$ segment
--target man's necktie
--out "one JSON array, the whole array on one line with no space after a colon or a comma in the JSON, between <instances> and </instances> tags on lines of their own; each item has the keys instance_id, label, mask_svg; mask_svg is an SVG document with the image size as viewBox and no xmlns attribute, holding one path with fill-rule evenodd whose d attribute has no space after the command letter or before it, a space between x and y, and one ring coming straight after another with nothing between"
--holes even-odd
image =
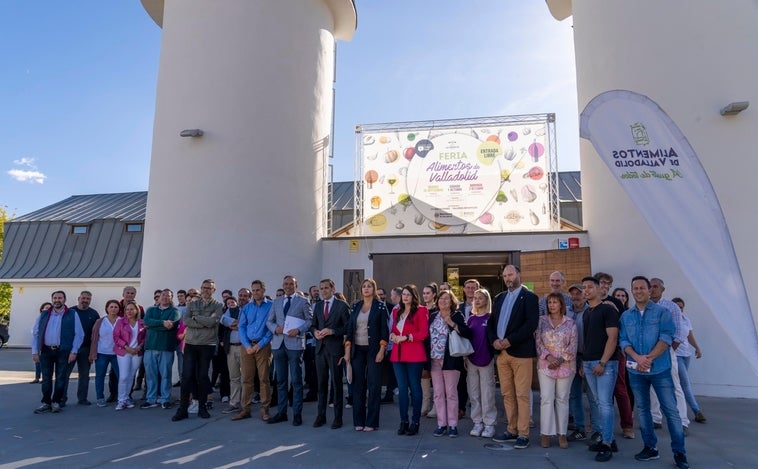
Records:
<instances>
[{"instance_id":1,"label":"man's necktie","mask_svg":"<svg viewBox=\"0 0 758 469\"><path fill-rule=\"evenodd\" d=\"M325 322L328 318L329 312L329 301L325 301L324 306L324 318Z\"/></svg>"},{"instance_id":2,"label":"man's necktie","mask_svg":"<svg viewBox=\"0 0 758 469\"><path fill-rule=\"evenodd\" d=\"M290 308L291 302L291 297L289 296L287 296L284 306L283 311L286 317Z\"/></svg>"}]
</instances>

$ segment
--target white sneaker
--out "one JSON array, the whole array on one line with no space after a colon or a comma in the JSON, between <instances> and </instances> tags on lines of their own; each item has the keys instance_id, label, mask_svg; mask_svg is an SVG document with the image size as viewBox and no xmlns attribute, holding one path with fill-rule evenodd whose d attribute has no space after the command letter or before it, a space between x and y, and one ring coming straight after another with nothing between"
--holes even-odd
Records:
<instances>
[{"instance_id":1,"label":"white sneaker","mask_svg":"<svg viewBox=\"0 0 758 469\"><path fill-rule=\"evenodd\" d=\"M228 396L224 396L222 399L222 403L228 404L230 402L230 398Z\"/></svg>"},{"instance_id":2,"label":"white sneaker","mask_svg":"<svg viewBox=\"0 0 758 469\"><path fill-rule=\"evenodd\" d=\"M199 404L198 400L192 400L191 403L188 408L188 413L198 413Z\"/></svg>"},{"instance_id":3,"label":"white sneaker","mask_svg":"<svg viewBox=\"0 0 758 469\"><path fill-rule=\"evenodd\" d=\"M495 433L495 426L492 426L489 425L485 426L483 431L481 435L484 438L490 438L494 437Z\"/></svg>"},{"instance_id":4,"label":"white sneaker","mask_svg":"<svg viewBox=\"0 0 758 469\"><path fill-rule=\"evenodd\" d=\"M484 427L482 423L475 423L475 424L471 431L470 432L470 436L475 437L480 437L484 428Z\"/></svg>"},{"instance_id":5,"label":"white sneaker","mask_svg":"<svg viewBox=\"0 0 758 469\"><path fill-rule=\"evenodd\" d=\"M125 402L121 401L120 403L119 401L115 408L116 411L120 411L126 409L127 406Z\"/></svg>"}]
</instances>

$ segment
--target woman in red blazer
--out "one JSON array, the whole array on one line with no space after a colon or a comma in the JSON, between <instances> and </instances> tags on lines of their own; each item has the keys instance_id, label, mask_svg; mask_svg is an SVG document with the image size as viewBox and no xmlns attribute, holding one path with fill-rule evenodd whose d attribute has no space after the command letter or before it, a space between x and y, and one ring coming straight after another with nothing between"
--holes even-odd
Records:
<instances>
[{"instance_id":1,"label":"woman in red blazer","mask_svg":"<svg viewBox=\"0 0 758 469\"><path fill-rule=\"evenodd\" d=\"M395 344L392 349L390 358L398 382L400 418L401 422L398 431L398 435L413 435L418 434L422 400L421 376L427 357L424 341L428 336L428 311L426 307L420 305L418 290L414 284L404 285L401 297L401 302L393 311L393 325L389 339ZM408 419L408 390L410 386L413 411L410 425Z\"/></svg>"},{"instance_id":2,"label":"woman in red blazer","mask_svg":"<svg viewBox=\"0 0 758 469\"><path fill-rule=\"evenodd\" d=\"M141 363L146 335L146 329L143 322L139 317L139 306L132 300L125 305L125 316L117 321L113 328L114 346L114 352L116 353L119 370L118 397L117 412L126 408L133 408L136 404L128 397L136 373Z\"/></svg>"}]
</instances>

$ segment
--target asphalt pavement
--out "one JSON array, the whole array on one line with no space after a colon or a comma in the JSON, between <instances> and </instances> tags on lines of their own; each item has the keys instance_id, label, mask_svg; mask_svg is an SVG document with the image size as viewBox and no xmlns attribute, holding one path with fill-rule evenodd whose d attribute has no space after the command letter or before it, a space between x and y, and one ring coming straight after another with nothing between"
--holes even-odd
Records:
<instances>
[{"instance_id":1,"label":"asphalt pavement","mask_svg":"<svg viewBox=\"0 0 758 469\"><path fill-rule=\"evenodd\" d=\"M420 434L412 437L395 435L400 420L397 403L381 405L380 429L370 433L353 431L351 409L344 410L344 428L330 429L332 415L330 408L327 426L312 428L316 413L316 403L304 403L303 426L293 427L291 408L288 422L271 425L261 421L255 405L252 419L230 421L231 415L222 414L218 396L210 419L199 419L195 413L180 423L170 421L175 409L132 409L116 412L112 404L105 408L76 405L76 370L69 388L69 404L58 414L33 414L41 398L40 385L28 383L33 377L33 365L29 349L1 349L0 359L0 469L25 467L44 468L136 467L227 468L239 467L274 468L284 467L329 468L375 467L384 469L416 467L420 468L503 467L519 469L595 467L652 469L674 467L667 430L657 430L661 460L637 463L632 456L643 447L635 421L636 440L623 439L617 427L618 453L607 463L595 462L585 442L571 442L568 449L559 449L556 442L548 449L539 447L539 428L531 429L529 449L515 450L509 445L493 445L491 441L467 435L474 423L467 417L459 423L460 438L433 437L436 419L422 418ZM706 424L692 423L686 442L691 468L758 468L758 400L747 399L698 397L708 420ZM498 431L505 430L501 401L499 405ZM535 393L535 421L539 422L539 396ZM92 373L89 399L94 402L94 377ZM178 397L178 388L174 388L174 397Z\"/></svg>"}]
</instances>

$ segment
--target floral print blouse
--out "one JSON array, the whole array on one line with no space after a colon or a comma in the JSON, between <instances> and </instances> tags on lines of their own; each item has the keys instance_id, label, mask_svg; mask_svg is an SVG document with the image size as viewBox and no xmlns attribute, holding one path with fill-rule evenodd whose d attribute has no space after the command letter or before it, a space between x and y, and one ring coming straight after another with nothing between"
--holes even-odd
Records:
<instances>
[{"instance_id":1,"label":"floral print blouse","mask_svg":"<svg viewBox=\"0 0 758 469\"><path fill-rule=\"evenodd\" d=\"M538 363L538 371L554 379L568 378L574 375L576 370L576 356L578 336L576 324L570 317L563 316L561 323L555 327L551 323L549 315L540 316L538 328L536 332L536 345L539 358ZM548 360L546 359L548 355L564 360L556 369L550 369Z\"/></svg>"}]
</instances>

